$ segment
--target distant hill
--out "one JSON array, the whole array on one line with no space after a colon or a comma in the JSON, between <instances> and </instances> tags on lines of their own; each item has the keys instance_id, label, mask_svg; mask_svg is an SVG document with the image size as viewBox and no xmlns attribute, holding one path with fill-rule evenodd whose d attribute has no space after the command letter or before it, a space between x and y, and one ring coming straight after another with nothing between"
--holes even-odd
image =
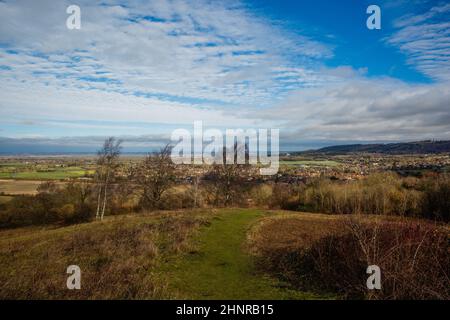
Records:
<instances>
[{"instance_id":1,"label":"distant hill","mask_svg":"<svg viewBox=\"0 0 450 320\"><path fill-rule=\"evenodd\" d=\"M363 144L341 145L326 147L320 149L301 152L301 154L337 154L360 153L371 153L394 154L419 154L442 153L450 153L450 141L419 141L417 142L398 143L378 144Z\"/></svg>"}]
</instances>

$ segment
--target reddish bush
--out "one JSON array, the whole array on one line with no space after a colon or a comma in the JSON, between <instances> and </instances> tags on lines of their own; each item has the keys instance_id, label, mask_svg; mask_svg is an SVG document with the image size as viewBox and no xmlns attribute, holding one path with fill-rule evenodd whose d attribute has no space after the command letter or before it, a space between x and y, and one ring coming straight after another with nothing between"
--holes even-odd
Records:
<instances>
[{"instance_id":1,"label":"reddish bush","mask_svg":"<svg viewBox=\"0 0 450 320\"><path fill-rule=\"evenodd\" d=\"M265 251L260 259L260 266L265 270L275 274L301 289L332 293L350 299L450 299L450 283L449 279L450 263L448 236L442 229L429 223L403 220L378 222L362 222L352 219L343 223L339 232L335 232L320 239L307 248L288 248L287 250ZM382 290L368 290L366 283L368 276L365 271L369 265L378 265L381 270Z\"/></svg>"}]
</instances>

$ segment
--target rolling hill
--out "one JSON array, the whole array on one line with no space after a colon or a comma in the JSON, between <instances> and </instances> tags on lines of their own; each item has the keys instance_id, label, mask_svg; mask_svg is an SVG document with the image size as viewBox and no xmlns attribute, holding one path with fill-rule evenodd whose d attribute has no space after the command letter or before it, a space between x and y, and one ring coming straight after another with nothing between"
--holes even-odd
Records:
<instances>
[{"instance_id":1,"label":"rolling hill","mask_svg":"<svg viewBox=\"0 0 450 320\"><path fill-rule=\"evenodd\" d=\"M340 145L326 147L315 150L311 150L300 152L300 154L337 154L360 153L370 153L393 154L419 154L442 153L450 152L450 141L436 141L426 140L428 141L423 141L400 143L376 144L362 144Z\"/></svg>"}]
</instances>

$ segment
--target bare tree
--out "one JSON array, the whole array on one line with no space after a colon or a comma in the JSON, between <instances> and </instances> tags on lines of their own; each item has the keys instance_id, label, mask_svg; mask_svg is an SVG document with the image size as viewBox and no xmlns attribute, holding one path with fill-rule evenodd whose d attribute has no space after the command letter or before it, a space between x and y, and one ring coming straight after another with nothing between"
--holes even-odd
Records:
<instances>
[{"instance_id":1,"label":"bare tree","mask_svg":"<svg viewBox=\"0 0 450 320\"><path fill-rule=\"evenodd\" d=\"M171 151L170 145L165 145L158 153L149 154L146 158L136 170L134 177L138 185L141 186L142 194L140 202L143 207L146 208L154 209L159 207L163 194L172 186L175 181L176 176L175 173L175 166L170 157Z\"/></svg>"},{"instance_id":2,"label":"bare tree","mask_svg":"<svg viewBox=\"0 0 450 320\"><path fill-rule=\"evenodd\" d=\"M97 208L96 213L96 219L103 219L105 213L108 194L108 190L109 186L114 180L116 175L116 171L118 166L118 162L121 150L121 140L117 140L113 137L110 137L105 140L103 147L98 152L97 164L97 168L95 176L98 188Z\"/></svg>"},{"instance_id":3,"label":"bare tree","mask_svg":"<svg viewBox=\"0 0 450 320\"><path fill-rule=\"evenodd\" d=\"M215 163L206 176L207 179L211 181L212 184L210 189L214 194L216 204L223 203L223 205L227 206L242 198L243 194L243 187L248 171L249 166L246 164L237 164L237 153L240 152L240 148L244 148L244 146L235 144L234 148L230 150L223 148L223 159L222 163ZM234 153L233 161L227 163L226 154L228 152Z\"/></svg>"}]
</instances>

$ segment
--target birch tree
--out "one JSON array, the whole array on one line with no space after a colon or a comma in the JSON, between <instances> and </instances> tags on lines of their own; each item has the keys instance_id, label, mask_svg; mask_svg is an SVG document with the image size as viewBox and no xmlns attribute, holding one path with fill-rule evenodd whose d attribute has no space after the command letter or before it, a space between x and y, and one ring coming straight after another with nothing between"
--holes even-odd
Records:
<instances>
[{"instance_id":1,"label":"birch tree","mask_svg":"<svg viewBox=\"0 0 450 320\"><path fill-rule=\"evenodd\" d=\"M118 166L118 162L121 150L121 140L117 140L113 137L110 137L105 140L103 147L97 152L97 168L95 176L96 178L98 192L97 199L96 219L103 219L106 210L109 193L109 186L114 180Z\"/></svg>"}]
</instances>

